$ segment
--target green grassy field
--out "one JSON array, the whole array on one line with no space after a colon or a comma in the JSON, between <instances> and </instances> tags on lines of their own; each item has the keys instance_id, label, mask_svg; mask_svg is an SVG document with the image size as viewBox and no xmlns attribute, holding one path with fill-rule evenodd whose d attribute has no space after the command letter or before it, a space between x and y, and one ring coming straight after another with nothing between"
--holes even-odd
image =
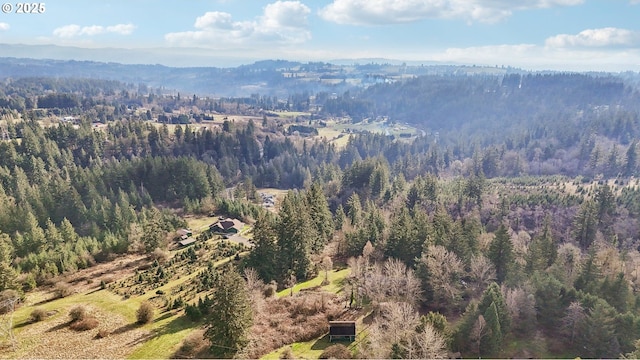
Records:
<instances>
[{"instance_id":1,"label":"green grassy field","mask_svg":"<svg viewBox=\"0 0 640 360\"><path fill-rule=\"evenodd\" d=\"M321 287L322 290L333 293L337 293L343 288L343 283L345 279L349 273L349 269L341 269L343 270L331 271L328 273L329 284ZM319 287L323 281L325 276L324 272L322 272L317 276L310 280L296 284L293 288L293 293L299 292L302 290L317 287ZM282 290L277 293L277 296L280 297L287 296L291 294L291 288L287 288Z\"/></svg>"},{"instance_id":2,"label":"green grassy field","mask_svg":"<svg viewBox=\"0 0 640 360\"><path fill-rule=\"evenodd\" d=\"M26 303L14 312L14 334L18 341L16 350L0 354L0 358L22 358L35 354L47 357L67 358L79 348L83 357L94 357L99 354L104 357L151 358L155 359L172 357L178 349L183 339L200 327L183 316L183 312L175 310L167 311L157 307L153 322L145 325L136 325L136 312L142 302L150 300L158 306L158 290L171 295L184 284L192 280L206 267L202 265L190 273L168 282L162 286L148 291L139 296L121 296L107 289L100 289L99 284L86 286L82 291L63 298L56 298L52 292L43 290L27 294ZM98 328L82 332L70 330L69 310L78 305L84 305L98 319ZM45 320L35 323L31 322L31 314L35 308L41 309L50 314ZM215 262L216 267L228 263L236 256L231 256ZM97 334L100 330L106 332L108 336L97 341ZM119 282L110 285L119 286Z\"/></svg>"},{"instance_id":3,"label":"green grassy field","mask_svg":"<svg viewBox=\"0 0 640 360\"><path fill-rule=\"evenodd\" d=\"M383 121L371 121L355 123L332 121L326 121L327 126L317 128L318 132L317 138L323 138L333 143L339 148L345 147L349 139L349 132L353 132L355 133L364 131L395 136L399 138L400 134L411 134L411 137L405 139L412 139L421 134L420 130L406 124L402 124L390 125Z\"/></svg>"}]
</instances>

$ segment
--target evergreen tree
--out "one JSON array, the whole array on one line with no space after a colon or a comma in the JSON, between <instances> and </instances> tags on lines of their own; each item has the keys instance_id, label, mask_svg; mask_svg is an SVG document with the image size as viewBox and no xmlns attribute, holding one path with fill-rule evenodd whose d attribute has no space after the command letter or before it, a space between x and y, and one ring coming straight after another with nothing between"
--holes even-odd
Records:
<instances>
[{"instance_id":1,"label":"evergreen tree","mask_svg":"<svg viewBox=\"0 0 640 360\"><path fill-rule=\"evenodd\" d=\"M157 248L163 249L166 247L165 238L166 232L162 229L160 215L156 209L150 212L149 216L143 226L142 242L146 253L150 253Z\"/></svg>"},{"instance_id":2,"label":"evergreen tree","mask_svg":"<svg viewBox=\"0 0 640 360\"><path fill-rule=\"evenodd\" d=\"M615 311L603 301L599 299L586 318L580 330L577 343L579 351L577 355L584 358L614 358L619 356L620 352L620 345L615 335L614 318Z\"/></svg>"},{"instance_id":3,"label":"evergreen tree","mask_svg":"<svg viewBox=\"0 0 640 360\"><path fill-rule=\"evenodd\" d=\"M577 290L581 290L587 293L596 295L598 292L598 285L600 280L601 274L600 268L596 262L596 254L592 251L582 267L582 269L580 273L576 279L574 285Z\"/></svg>"},{"instance_id":4,"label":"evergreen tree","mask_svg":"<svg viewBox=\"0 0 640 360\"><path fill-rule=\"evenodd\" d=\"M349 198L347 202L347 215L351 223L351 225L356 226L360 223L360 221L362 214L362 206L359 195L357 193L353 193Z\"/></svg>"},{"instance_id":5,"label":"evergreen tree","mask_svg":"<svg viewBox=\"0 0 640 360\"><path fill-rule=\"evenodd\" d=\"M318 235L316 231L307 206L303 198L297 192L289 191L283 199L281 208L279 212L279 219L277 229L278 239L277 244L280 264L279 279L284 280L288 277L288 273L292 271L297 279L306 279L310 273L311 267L311 246L315 242Z\"/></svg>"},{"instance_id":6,"label":"evergreen tree","mask_svg":"<svg viewBox=\"0 0 640 360\"><path fill-rule=\"evenodd\" d=\"M594 242L597 228L596 207L592 201L584 201L573 223L573 235L583 249L586 249Z\"/></svg>"},{"instance_id":7,"label":"evergreen tree","mask_svg":"<svg viewBox=\"0 0 640 360\"><path fill-rule=\"evenodd\" d=\"M341 230L343 226L344 222L346 218L346 215L343 208L342 204L339 204L334 216L334 224L335 230Z\"/></svg>"},{"instance_id":8,"label":"evergreen tree","mask_svg":"<svg viewBox=\"0 0 640 360\"><path fill-rule=\"evenodd\" d=\"M595 200L596 208L596 214L597 218L598 226L603 232L608 232L613 224L616 208L616 201L615 196L612 191L609 185L605 184L599 188L596 192Z\"/></svg>"},{"instance_id":9,"label":"evergreen tree","mask_svg":"<svg viewBox=\"0 0 640 360\"><path fill-rule=\"evenodd\" d=\"M481 342L481 349L483 349L482 353L494 354L501 350L503 335L496 306L493 302L487 308L483 314L487 327L489 331L488 335Z\"/></svg>"},{"instance_id":10,"label":"evergreen tree","mask_svg":"<svg viewBox=\"0 0 640 360\"><path fill-rule=\"evenodd\" d=\"M8 235L0 233L0 292L5 290L12 289L18 289L17 274L16 270L12 267L11 248L11 241Z\"/></svg>"},{"instance_id":11,"label":"evergreen tree","mask_svg":"<svg viewBox=\"0 0 640 360\"><path fill-rule=\"evenodd\" d=\"M260 278L267 282L269 282L276 279L278 274L277 253L277 246L276 242L277 236L273 221L263 213L256 221L254 225L252 242L254 246L246 261L247 267L255 268Z\"/></svg>"},{"instance_id":12,"label":"evergreen tree","mask_svg":"<svg viewBox=\"0 0 640 360\"><path fill-rule=\"evenodd\" d=\"M224 358L231 358L248 343L247 337L253 318L249 295L244 279L234 268L228 268L216 279L214 294L208 309L208 315L205 321L206 330L204 336L210 340L212 352L217 356Z\"/></svg>"},{"instance_id":13,"label":"evergreen tree","mask_svg":"<svg viewBox=\"0 0 640 360\"><path fill-rule=\"evenodd\" d=\"M624 273L621 272L616 275L614 280L610 281L608 276L603 282L600 288L600 293L602 298L607 301L607 303L616 309L619 313L623 313L627 311L630 291L627 279L625 279Z\"/></svg>"},{"instance_id":14,"label":"evergreen tree","mask_svg":"<svg viewBox=\"0 0 640 360\"><path fill-rule=\"evenodd\" d=\"M543 271L545 270L554 263L557 256L557 249L552 236L549 221L549 217L545 221L544 227L541 234L533 239L530 244L527 255L527 263L526 268L527 272L532 273L535 271Z\"/></svg>"},{"instance_id":15,"label":"evergreen tree","mask_svg":"<svg viewBox=\"0 0 640 360\"><path fill-rule=\"evenodd\" d=\"M513 246L510 237L504 224L499 227L500 228L496 231L495 236L490 245L488 255L489 260L492 262L496 271L496 278L499 284L504 281L513 262Z\"/></svg>"},{"instance_id":16,"label":"evergreen tree","mask_svg":"<svg viewBox=\"0 0 640 360\"><path fill-rule=\"evenodd\" d=\"M499 323L500 325L501 333L505 335L511 330L511 320L506 302L498 284L494 282L492 282L483 294L481 301L478 306L479 310L485 312L492 304L495 305ZM485 314L485 320L487 320Z\"/></svg>"},{"instance_id":17,"label":"evergreen tree","mask_svg":"<svg viewBox=\"0 0 640 360\"><path fill-rule=\"evenodd\" d=\"M322 249L331 238L333 234L334 228L332 216L328 206L327 200L320 183L314 182L306 193L306 200L311 218L313 221L315 229L318 235L317 239L318 241L312 244L312 250L316 252Z\"/></svg>"},{"instance_id":18,"label":"evergreen tree","mask_svg":"<svg viewBox=\"0 0 640 360\"><path fill-rule=\"evenodd\" d=\"M385 250L386 256L398 259L411 266L420 255L422 251L422 242L417 239L416 233L413 222L406 207L403 207L392 216L390 227L393 229L389 235Z\"/></svg>"},{"instance_id":19,"label":"evergreen tree","mask_svg":"<svg viewBox=\"0 0 640 360\"><path fill-rule=\"evenodd\" d=\"M637 161L637 140L634 140L630 145L626 153L626 162L624 168L624 172L625 176L631 176L636 173Z\"/></svg>"},{"instance_id":20,"label":"evergreen tree","mask_svg":"<svg viewBox=\"0 0 640 360\"><path fill-rule=\"evenodd\" d=\"M563 284L554 277L546 273L535 272L532 278L532 282L535 289L535 299L537 314L537 319L540 324L550 329L558 326L561 318L564 316L565 310L575 298L572 298Z\"/></svg>"}]
</instances>

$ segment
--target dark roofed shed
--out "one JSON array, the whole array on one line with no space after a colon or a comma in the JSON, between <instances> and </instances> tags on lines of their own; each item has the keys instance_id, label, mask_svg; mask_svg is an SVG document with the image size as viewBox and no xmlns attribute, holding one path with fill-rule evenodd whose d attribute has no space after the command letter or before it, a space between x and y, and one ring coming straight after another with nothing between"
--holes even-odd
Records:
<instances>
[{"instance_id":1,"label":"dark roofed shed","mask_svg":"<svg viewBox=\"0 0 640 360\"><path fill-rule=\"evenodd\" d=\"M330 342L341 339L347 339L350 341L354 341L356 336L356 325L355 321L329 321L329 338Z\"/></svg>"}]
</instances>

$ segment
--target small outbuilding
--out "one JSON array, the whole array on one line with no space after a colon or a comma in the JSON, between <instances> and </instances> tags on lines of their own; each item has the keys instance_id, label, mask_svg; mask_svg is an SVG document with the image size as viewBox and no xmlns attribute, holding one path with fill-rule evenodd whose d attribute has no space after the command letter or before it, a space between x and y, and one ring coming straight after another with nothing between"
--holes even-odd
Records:
<instances>
[{"instance_id":1,"label":"small outbuilding","mask_svg":"<svg viewBox=\"0 0 640 360\"><path fill-rule=\"evenodd\" d=\"M356 336L356 321L329 321L329 341L332 342L335 340L343 340L354 341Z\"/></svg>"},{"instance_id":2,"label":"small outbuilding","mask_svg":"<svg viewBox=\"0 0 640 360\"><path fill-rule=\"evenodd\" d=\"M178 236L182 237L186 235L186 237L191 237L193 234L192 230L188 229L180 229L176 231L176 232Z\"/></svg>"},{"instance_id":3,"label":"small outbuilding","mask_svg":"<svg viewBox=\"0 0 640 360\"><path fill-rule=\"evenodd\" d=\"M179 241L180 246L184 247L194 243L196 242L196 239L189 237L189 238Z\"/></svg>"}]
</instances>

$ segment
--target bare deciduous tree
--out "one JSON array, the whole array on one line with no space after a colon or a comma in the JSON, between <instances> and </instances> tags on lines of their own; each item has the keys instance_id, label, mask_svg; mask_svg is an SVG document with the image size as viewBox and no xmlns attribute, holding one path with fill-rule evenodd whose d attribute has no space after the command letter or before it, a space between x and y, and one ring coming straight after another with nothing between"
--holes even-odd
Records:
<instances>
[{"instance_id":1,"label":"bare deciduous tree","mask_svg":"<svg viewBox=\"0 0 640 360\"><path fill-rule=\"evenodd\" d=\"M490 283L496 279L495 269L489 260L484 256L482 255L472 256L470 263L470 271L469 275L473 283L473 288L476 293L481 293Z\"/></svg>"},{"instance_id":2,"label":"bare deciduous tree","mask_svg":"<svg viewBox=\"0 0 640 360\"><path fill-rule=\"evenodd\" d=\"M519 287L512 289L503 288L505 300L514 329L522 331L524 334L535 326L536 318L535 297L532 293L528 293L525 289Z\"/></svg>"},{"instance_id":3,"label":"bare deciduous tree","mask_svg":"<svg viewBox=\"0 0 640 360\"><path fill-rule=\"evenodd\" d=\"M262 309L264 302L265 284L260 278L256 270L252 268L245 268L244 272L246 284L247 289L250 295L250 300L252 308L258 314Z\"/></svg>"},{"instance_id":4,"label":"bare deciduous tree","mask_svg":"<svg viewBox=\"0 0 640 360\"><path fill-rule=\"evenodd\" d=\"M446 343L443 337L430 324L426 324L421 332L415 334L415 351L413 351L413 357L421 359L441 359L448 358L446 347Z\"/></svg>"},{"instance_id":5,"label":"bare deciduous tree","mask_svg":"<svg viewBox=\"0 0 640 360\"><path fill-rule=\"evenodd\" d=\"M420 282L416 277L413 270L408 268L402 261L395 259L388 259L384 264L384 273L386 277L387 291L387 297L389 300L406 302L412 305L414 305L420 300L422 292Z\"/></svg>"},{"instance_id":6,"label":"bare deciduous tree","mask_svg":"<svg viewBox=\"0 0 640 360\"><path fill-rule=\"evenodd\" d=\"M333 268L333 263L330 257L326 256L322 260L321 264L321 268L324 272L325 274L325 278L323 282L323 284L328 284L329 282L328 278L328 274Z\"/></svg>"},{"instance_id":7,"label":"bare deciduous tree","mask_svg":"<svg viewBox=\"0 0 640 360\"><path fill-rule=\"evenodd\" d=\"M372 358L389 358L393 344L400 344L402 341L412 337L418 322L419 317L412 305L405 302L388 302L381 305L380 313L377 317L369 332L369 340L366 350L367 357Z\"/></svg>"},{"instance_id":8,"label":"bare deciduous tree","mask_svg":"<svg viewBox=\"0 0 640 360\"><path fill-rule=\"evenodd\" d=\"M578 301L574 301L568 307L565 315L562 320L562 330L566 337L567 336L571 345L573 345L576 335L581 324L583 323L587 316L584 309Z\"/></svg>"},{"instance_id":9,"label":"bare deciduous tree","mask_svg":"<svg viewBox=\"0 0 640 360\"><path fill-rule=\"evenodd\" d=\"M428 282L434 291L434 301L440 305L448 304L456 302L461 292L461 287L460 278L464 270L462 262L455 253L449 252L442 246L429 246L426 252L423 256L421 260L428 270L429 274Z\"/></svg>"},{"instance_id":10,"label":"bare deciduous tree","mask_svg":"<svg viewBox=\"0 0 640 360\"><path fill-rule=\"evenodd\" d=\"M479 315L479 316L474 325L470 334L470 339L475 346L475 350L480 357L481 354L481 348L482 340L490 333L483 315Z\"/></svg>"},{"instance_id":11,"label":"bare deciduous tree","mask_svg":"<svg viewBox=\"0 0 640 360\"><path fill-rule=\"evenodd\" d=\"M572 286L581 269L582 255L581 250L576 246L570 243L564 243L558 248L556 261L554 263L551 267L552 274L566 285L570 285Z\"/></svg>"},{"instance_id":12,"label":"bare deciduous tree","mask_svg":"<svg viewBox=\"0 0 640 360\"><path fill-rule=\"evenodd\" d=\"M11 344L14 351L16 347L16 340L13 331L14 326L13 323L13 319L16 306L20 300L19 294L13 290L4 290L0 295L0 337L2 337Z\"/></svg>"}]
</instances>

